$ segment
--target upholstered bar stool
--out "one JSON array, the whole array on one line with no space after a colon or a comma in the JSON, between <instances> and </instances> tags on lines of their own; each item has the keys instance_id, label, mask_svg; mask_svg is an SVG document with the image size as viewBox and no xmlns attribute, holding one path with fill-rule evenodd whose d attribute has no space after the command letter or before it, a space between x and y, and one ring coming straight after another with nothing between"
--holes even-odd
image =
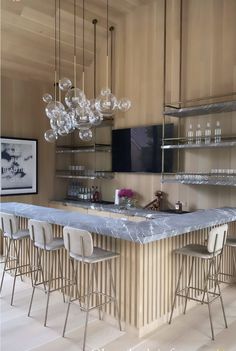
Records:
<instances>
[{"instance_id":1,"label":"upholstered bar stool","mask_svg":"<svg viewBox=\"0 0 236 351\"><path fill-rule=\"evenodd\" d=\"M227 236L226 242L225 246L230 247L232 248L232 252L233 266L233 274L226 273L224 272L220 272L219 275L225 277L232 278L236 278L236 237ZM228 283L228 281L223 279L219 282Z\"/></svg>"},{"instance_id":2,"label":"upholstered bar stool","mask_svg":"<svg viewBox=\"0 0 236 351\"><path fill-rule=\"evenodd\" d=\"M183 247L174 251L177 254L182 255L182 265L180 270L172 307L169 323L171 323L177 295L185 299L184 314L186 313L187 299L192 300L207 304L208 306L210 325L211 326L212 340L214 340L214 332L211 313L211 303L219 297L221 304L225 325L227 329L227 324L221 292L218 278L220 262L221 261L223 249L226 239L228 227L227 225L224 225L214 228L209 232L207 245L191 244ZM198 259L202 260L204 271L204 280L203 289L198 288L190 285L192 279L194 259ZM188 283L186 287L180 290L179 290L181 278L185 261L188 257L192 257L190 271L188 279ZM190 289L204 293L201 298L190 296ZM212 291L209 286L213 279L215 286Z\"/></svg>"},{"instance_id":3,"label":"upholstered bar stool","mask_svg":"<svg viewBox=\"0 0 236 351\"><path fill-rule=\"evenodd\" d=\"M43 288L43 290L47 296L46 309L45 311L44 326L46 326L47 322L48 311L50 294L55 291L62 290L63 294L63 299L65 303L64 289L67 287L66 281L63 277L62 267L60 257L60 249L64 248L63 238L53 238L53 231L52 226L49 222L35 220L31 219L28 224L29 228L30 236L36 250L37 261L35 278L29 307L28 316L30 316L35 290L35 288ZM52 257L51 263L49 269L47 280L46 277L46 271L42 264L42 256L45 251L46 255L51 253ZM60 284L57 288L53 287L53 284L56 280L60 282ZM56 256L58 256L58 270L55 269L56 260ZM53 278L53 271L59 272ZM41 273L41 280L39 280L39 276Z\"/></svg>"},{"instance_id":4,"label":"upholstered bar stool","mask_svg":"<svg viewBox=\"0 0 236 351\"><path fill-rule=\"evenodd\" d=\"M63 233L65 247L68 251L72 269L73 276L77 277L77 269L74 268L74 260L88 266L89 281L86 292L84 296L79 296L80 309L86 312L86 317L83 344L83 351L85 350L87 331L89 313L92 309L99 308L99 317L101 320L101 307L106 304L114 302L118 319L119 327L121 331L120 315L112 273L111 266L111 260L119 257L119 254L96 247L93 247L93 241L91 233L87 231L64 226ZM99 262L107 262L109 271L112 290L112 296L106 294L97 290L98 281L97 270L97 266ZM70 295L68 305L63 332L63 337L64 337L66 329L70 307L71 303L76 300L76 298L72 299L73 285L70 291ZM91 306L91 299L93 295L96 296L96 306ZM106 301L98 301L99 298L105 297ZM96 289L93 289L94 277L95 279L95 283ZM76 285L77 283L76 277L74 281ZM78 292L78 286L76 286L77 290Z\"/></svg>"},{"instance_id":5,"label":"upholstered bar stool","mask_svg":"<svg viewBox=\"0 0 236 351\"><path fill-rule=\"evenodd\" d=\"M20 263L20 255L22 251L22 241L30 238L28 229L23 229L23 230L19 228L19 218L12 214L0 212L1 222L1 229L2 231L6 249L6 255L4 261L0 262L0 263L4 263L3 273L1 278L0 293L1 293L5 276L5 272L9 271L13 272L14 277L11 298L11 305L13 305L14 296L16 279L19 275L22 281L22 276L28 274L26 273L31 273L31 280L32 278L32 270L30 265L29 246L29 239L26 244L27 256L28 262L24 263L25 264Z\"/></svg>"}]
</instances>

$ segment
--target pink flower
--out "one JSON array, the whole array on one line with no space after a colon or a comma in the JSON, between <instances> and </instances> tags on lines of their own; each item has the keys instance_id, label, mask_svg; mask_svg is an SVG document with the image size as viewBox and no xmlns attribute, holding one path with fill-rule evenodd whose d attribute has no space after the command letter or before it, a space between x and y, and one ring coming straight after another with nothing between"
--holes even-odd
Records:
<instances>
[{"instance_id":1,"label":"pink flower","mask_svg":"<svg viewBox=\"0 0 236 351\"><path fill-rule=\"evenodd\" d=\"M118 195L120 197L132 198L134 196L134 192L130 189L127 189L123 188L125 189L120 189Z\"/></svg>"}]
</instances>

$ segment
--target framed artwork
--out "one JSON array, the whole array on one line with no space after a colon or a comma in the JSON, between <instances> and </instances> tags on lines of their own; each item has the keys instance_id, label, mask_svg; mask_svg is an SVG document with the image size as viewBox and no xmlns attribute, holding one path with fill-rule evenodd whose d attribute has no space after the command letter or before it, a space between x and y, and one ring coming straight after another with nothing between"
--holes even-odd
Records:
<instances>
[{"instance_id":1,"label":"framed artwork","mask_svg":"<svg viewBox=\"0 0 236 351\"><path fill-rule=\"evenodd\" d=\"M1 195L11 195L34 194L38 193L37 166L37 139L22 139L18 138L0 137L1 149L1 182L0 186L1 190Z\"/></svg>"}]
</instances>

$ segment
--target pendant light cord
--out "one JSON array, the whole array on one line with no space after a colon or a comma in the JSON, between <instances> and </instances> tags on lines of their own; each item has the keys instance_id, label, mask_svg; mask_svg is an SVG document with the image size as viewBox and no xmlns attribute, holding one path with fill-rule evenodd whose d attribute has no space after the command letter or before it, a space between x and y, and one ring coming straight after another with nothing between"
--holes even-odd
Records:
<instances>
[{"instance_id":1,"label":"pendant light cord","mask_svg":"<svg viewBox=\"0 0 236 351\"><path fill-rule=\"evenodd\" d=\"M108 28L109 30L108 26L109 28L109 17L108 19L109 13L109 9L108 0L107 1L107 57L109 54L109 50L108 46L110 45L108 45L109 39L109 33Z\"/></svg>"},{"instance_id":2,"label":"pendant light cord","mask_svg":"<svg viewBox=\"0 0 236 351\"><path fill-rule=\"evenodd\" d=\"M96 20L98 19L94 19L92 22L94 26L94 91L93 96L95 100L96 96L96 89L97 91L96 82L96 78L97 62L97 40L96 25L98 21Z\"/></svg>"},{"instance_id":3,"label":"pendant light cord","mask_svg":"<svg viewBox=\"0 0 236 351\"><path fill-rule=\"evenodd\" d=\"M76 0L74 0L74 58L73 62L74 70L74 91L76 96L76 82L77 78L76 74L77 72L76 73L77 68L76 57L77 52L76 47L76 38L77 34L76 29L76 19L77 11Z\"/></svg>"},{"instance_id":4,"label":"pendant light cord","mask_svg":"<svg viewBox=\"0 0 236 351\"><path fill-rule=\"evenodd\" d=\"M106 66L106 88L110 87L109 86L109 7L108 0L107 1L107 9L106 7L107 13L107 49Z\"/></svg>"},{"instance_id":5,"label":"pendant light cord","mask_svg":"<svg viewBox=\"0 0 236 351\"><path fill-rule=\"evenodd\" d=\"M83 59L82 57L83 65L82 82L82 90L84 91L85 86L84 88L85 80L84 82L85 70L85 0L83 0L83 32L82 36L83 34L82 40L83 42L82 46L83 50Z\"/></svg>"},{"instance_id":6,"label":"pendant light cord","mask_svg":"<svg viewBox=\"0 0 236 351\"><path fill-rule=\"evenodd\" d=\"M110 63L111 61L110 66L110 87L112 93L113 90L113 48L114 38L113 33L115 28L113 27L115 26L111 26L109 29L111 33L111 45L110 52L111 58Z\"/></svg>"},{"instance_id":7,"label":"pendant light cord","mask_svg":"<svg viewBox=\"0 0 236 351\"><path fill-rule=\"evenodd\" d=\"M58 8L58 53L59 51L58 60L58 71L59 73L58 78L58 82L57 87L58 85L59 99L60 103L61 101L61 90L59 88L59 81L61 78L61 0L57 0L59 1Z\"/></svg>"},{"instance_id":8,"label":"pendant light cord","mask_svg":"<svg viewBox=\"0 0 236 351\"><path fill-rule=\"evenodd\" d=\"M57 100L57 0L55 0L54 3L55 8L54 11L54 21L55 19L54 26L54 98L56 102Z\"/></svg>"}]
</instances>

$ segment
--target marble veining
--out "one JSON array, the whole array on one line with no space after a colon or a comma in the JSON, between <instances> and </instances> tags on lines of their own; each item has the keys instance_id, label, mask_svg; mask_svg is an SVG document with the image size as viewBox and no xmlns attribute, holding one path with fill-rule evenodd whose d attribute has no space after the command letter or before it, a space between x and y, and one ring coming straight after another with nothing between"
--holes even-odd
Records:
<instances>
[{"instance_id":1,"label":"marble veining","mask_svg":"<svg viewBox=\"0 0 236 351\"><path fill-rule=\"evenodd\" d=\"M95 233L143 244L189 232L231 222L236 220L236 208L225 207L213 209L201 210L195 212L180 215L176 214L161 213L156 218L139 222L135 222L124 219L118 219L93 215L84 214L74 211L68 211L21 203L11 202L1 203L0 208L2 212L11 213L23 217L47 221L53 224L57 224L63 226L68 225L77 228L85 229Z\"/></svg>"},{"instance_id":2,"label":"marble veining","mask_svg":"<svg viewBox=\"0 0 236 351\"><path fill-rule=\"evenodd\" d=\"M92 209L98 211L104 211L114 213L123 214L124 216L139 217L144 217L150 219L158 218L161 216L166 215L164 216L172 215L172 213L162 212L156 212L151 210L133 207L132 207L128 209L121 206L112 204L96 203L85 202L72 200L65 200L61 201L53 201L63 205L68 206L78 207L88 209Z\"/></svg>"}]
</instances>

